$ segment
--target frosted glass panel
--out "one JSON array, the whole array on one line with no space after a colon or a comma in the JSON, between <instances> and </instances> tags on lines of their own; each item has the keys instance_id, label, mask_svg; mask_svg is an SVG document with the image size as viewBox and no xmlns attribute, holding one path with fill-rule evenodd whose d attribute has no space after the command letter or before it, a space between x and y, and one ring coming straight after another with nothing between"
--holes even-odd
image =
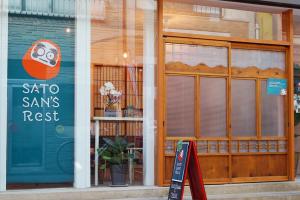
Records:
<instances>
[{"instance_id":1,"label":"frosted glass panel","mask_svg":"<svg viewBox=\"0 0 300 200\"><path fill-rule=\"evenodd\" d=\"M262 136L283 136L285 131L284 130L285 119L284 114L285 111L284 106L284 96L268 95L267 92L267 81L261 81L261 92L262 120Z\"/></svg>"},{"instance_id":2,"label":"frosted glass panel","mask_svg":"<svg viewBox=\"0 0 300 200\"><path fill-rule=\"evenodd\" d=\"M252 50L246 49L232 49L232 67L231 69L232 75L252 77L255 76L262 76L273 77L278 78L283 76L286 74L285 69L285 52L273 51Z\"/></svg>"},{"instance_id":3,"label":"frosted glass panel","mask_svg":"<svg viewBox=\"0 0 300 200\"><path fill-rule=\"evenodd\" d=\"M232 110L231 114L232 122L232 132L233 136L256 136L256 106L255 95L255 80L232 80L231 97L232 95Z\"/></svg>"},{"instance_id":4,"label":"frosted glass panel","mask_svg":"<svg viewBox=\"0 0 300 200\"><path fill-rule=\"evenodd\" d=\"M222 136L226 136L226 83L226 79L222 78L204 78L204 77L200 79L200 127L201 133L200 131L201 136L210 137Z\"/></svg>"},{"instance_id":5,"label":"frosted glass panel","mask_svg":"<svg viewBox=\"0 0 300 200\"><path fill-rule=\"evenodd\" d=\"M163 7L163 30L166 32L170 32L194 34L229 37L248 38L266 40L282 40L282 17L280 13L264 12L264 9L259 6L256 8L235 3L226 4L222 1L202 0L164 0ZM283 0L277 1L275 2L287 2ZM299 0L292 0L295 2L299 2ZM242 0L238 2L246 2Z\"/></svg>"},{"instance_id":6,"label":"frosted glass panel","mask_svg":"<svg viewBox=\"0 0 300 200\"><path fill-rule=\"evenodd\" d=\"M273 51L252 50L246 49L232 49L232 66L241 68L256 67L262 69L269 69L276 68L284 71L285 69L285 52Z\"/></svg>"},{"instance_id":7,"label":"frosted glass panel","mask_svg":"<svg viewBox=\"0 0 300 200\"><path fill-rule=\"evenodd\" d=\"M194 77L184 76L167 76L166 79L167 92L166 96L167 110L166 116L167 134L170 136L194 136L195 108L195 94Z\"/></svg>"},{"instance_id":8,"label":"frosted glass panel","mask_svg":"<svg viewBox=\"0 0 300 200\"><path fill-rule=\"evenodd\" d=\"M169 70L192 71L197 71L213 73L227 73L228 61L228 51L226 47L219 47L207 46L184 44L175 44L167 43L165 47L166 52L165 57L166 68Z\"/></svg>"}]
</instances>

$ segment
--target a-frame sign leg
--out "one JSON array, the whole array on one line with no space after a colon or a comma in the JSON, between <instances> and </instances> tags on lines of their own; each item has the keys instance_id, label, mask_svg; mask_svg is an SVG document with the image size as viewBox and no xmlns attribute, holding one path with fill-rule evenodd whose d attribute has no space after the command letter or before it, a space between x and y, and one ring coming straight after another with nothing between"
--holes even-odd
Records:
<instances>
[{"instance_id":1,"label":"a-frame sign leg","mask_svg":"<svg viewBox=\"0 0 300 200\"><path fill-rule=\"evenodd\" d=\"M189 160L187 164L189 179L190 189L192 196L193 200L207 200L206 194L203 181L202 175L200 167L198 160L197 152L197 148L195 142L193 141L191 142L190 143L190 153Z\"/></svg>"}]
</instances>

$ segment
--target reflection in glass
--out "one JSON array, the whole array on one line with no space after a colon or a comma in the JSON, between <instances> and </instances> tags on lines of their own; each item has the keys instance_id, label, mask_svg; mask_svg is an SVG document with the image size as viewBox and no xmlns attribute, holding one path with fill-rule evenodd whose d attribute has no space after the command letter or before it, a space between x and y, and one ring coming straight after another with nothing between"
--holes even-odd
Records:
<instances>
[{"instance_id":1,"label":"reflection in glass","mask_svg":"<svg viewBox=\"0 0 300 200\"><path fill-rule=\"evenodd\" d=\"M129 161L128 168L132 169L127 171L129 184L143 184L143 164L144 160L143 153L144 142L143 137L143 132L145 127L142 121L138 122L130 122L124 120L135 118L143 118L145 109L151 113L153 109L150 105L153 86L153 76L155 64L155 12L154 0L144 1L112 0L91 0L91 63L93 74L92 115L98 117L116 116L116 111L121 121L101 122L100 127L100 138L108 137L112 139L117 135L121 136L134 146L131 150L136 157ZM99 90L104 84L109 82L112 83L117 91L121 91L122 95L119 101L115 106L107 105L106 96L100 94ZM102 177L104 184L110 184L111 176ZM171 147L168 142L165 147L167 152L171 151ZM143 94L148 94L145 102ZM100 176L105 176L100 170ZM100 140L100 146L104 142ZM152 123L150 120L146 123ZM109 166L106 170L109 172Z\"/></svg>"},{"instance_id":2,"label":"reflection in glass","mask_svg":"<svg viewBox=\"0 0 300 200\"><path fill-rule=\"evenodd\" d=\"M226 79L222 78L209 78L201 77L200 80L200 132L201 136L207 137L211 137L226 136L227 131L226 130L227 115L226 98Z\"/></svg>"},{"instance_id":3,"label":"reflection in glass","mask_svg":"<svg viewBox=\"0 0 300 200\"><path fill-rule=\"evenodd\" d=\"M75 92L74 88L75 78L75 35L76 21L74 17L75 1L59 1L69 5L64 10L60 10L60 16L55 8L51 9L48 1L33 0L15 1L9 1L8 26L8 94L8 115L7 164L7 184L29 183L34 185L52 183L74 183L74 98ZM65 32L67 27L70 32Z\"/></svg>"},{"instance_id":4,"label":"reflection in glass","mask_svg":"<svg viewBox=\"0 0 300 200\"><path fill-rule=\"evenodd\" d=\"M261 81L261 108L262 118L261 116L262 122L262 136L284 136L285 132L285 126L284 128L285 120L285 96L273 95L268 95L267 92L267 81Z\"/></svg>"},{"instance_id":5,"label":"reflection in glass","mask_svg":"<svg viewBox=\"0 0 300 200\"><path fill-rule=\"evenodd\" d=\"M231 114L232 124L232 136L256 136L256 109L255 80L232 80L231 96L232 100L232 110Z\"/></svg>"},{"instance_id":6,"label":"reflection in glass","mask_svg":"<svg viewBox=\"0 0 300 200\"><path fill-rule=\"evenodd\" d=\"M271 76L285 75L285 52L273 51L258 50L240 49L232 49L232 74L237 75L256 76L258 75Z\"/></svg>"},{"instance_id":7,"label":"reflection in glass","mask_svg":"<svg viewBox=\"0 0 300 200\"><path fill-rule=\"evenodd\" d=\"M205 0L199 1L192 1L180 0L178 1L169 0L164 1L163 14L163 25L164 31L169 32L196 34L215 36L233 37L257 39L270 40L282 40L282 15L269 12L257 12L249 10L243 5L237 3L229 8L221 7L220 3L215 1L209 1Z\"/></svg>"},{"instance_id":8,"label":"reflection in glass","mask_svg":"<svg viewBox=\"0 0 300 200\"><path fill-rule=\"evenodd\" d=\"M167 76L166 81L166 118L167 132L168 136L176 136L180 137L189 136L194 136L195 112L195 94L194 77L190 76Z\"/></svg>"},{"instance_id":9,"label":"reflection in glass","mask_svg":"<svg viewBox=\"0 0 300 200\"><path fill-rule=\"evenodd\" d=\"M207 73L213 73L222 74L227 73L228 61L228 51L226 47L218 47L197 45L183 44L175 44L167 43L165 47L165 61L167 70L176 71L202 72Z\"/></svg>"}]
</instances>

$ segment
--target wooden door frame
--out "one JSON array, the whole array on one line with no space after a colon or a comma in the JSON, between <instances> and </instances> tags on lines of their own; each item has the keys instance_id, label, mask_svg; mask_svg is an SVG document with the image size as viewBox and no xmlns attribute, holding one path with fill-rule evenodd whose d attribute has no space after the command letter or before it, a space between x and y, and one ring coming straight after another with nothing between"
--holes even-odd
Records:
<instances>
[{"instance_id":1,"label":"wooden door frame","mask_svg":"<svg viewBox=\"0 0 300 200\"><path fill-rule=\"evenodd\" d=\"M293 72L293 11L290 9L283 13L283 29L286 30L286 41L261 40L227 37L200 35L181 33L169 33L163 31L163 0L158 0L157 11L158 21L157 25L158 35L158 56L157 81L157 87L158 85L156 106L157 112L157 128L158 132L157 137L157 145L156 180L157 185L162 186L164 185L164 172L165 168L164 163L164 135L165 123L164 118L165 104L164 106L165 98L165 74L164 57L165 53L164 48L164 38L170 37L178 39L182 39L186 38L189 39L210 40L214 42L218 41L229 42L253 45L279 46L287 49L287 57L288 91L288 114L288 137L287 135L288 143L288 180L295 180L294 163L294 121L293 98L294 85ZM257 179L253 181L262 181L264 180ZM229 61L231 61L231 56L229 56ZM231 106L229 102L229 110ZM230 86L230 80L229 82L229 88ZM229 134L230 138L231 134Z\"/></svg>"}]
</instances>

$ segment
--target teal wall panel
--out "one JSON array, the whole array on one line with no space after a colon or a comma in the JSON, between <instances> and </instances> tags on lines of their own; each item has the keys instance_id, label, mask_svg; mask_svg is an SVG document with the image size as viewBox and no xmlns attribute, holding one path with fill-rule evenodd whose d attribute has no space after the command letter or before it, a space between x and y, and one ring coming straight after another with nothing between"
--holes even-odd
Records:
<instances>
[{"instance_id":1,"label":"teal wall panel","mask_svg":"<svg viewBox=\"0 0 300 200\"><path fill-rule=\"evenodd\" d=\"M55 17L32 16L9 14L8 57L8 142L7 183L50 183L73 182L74 170L73 164L74 162L74 73L75 29L75 19L71 19ZM41 39L49 40L59 45L61 52L61 59L60 70L58 74L55 78L48 80L40 80L33 77L27 73L23 66L22 59L32 44ZM31 118L34 120L30 122L28 117L24 118L24 111L32 113L31 117L36 113L40 113L37 118ZM55 85L52 92L48 89L42 90L45 85ZM26 93L35 85L39 85L38 89L32 92ZM55 88L59 88L59 92L54 91ZM24 89L24 84L30 85ZM67 28L72 31L66 31ZM50 113L52 117L50 121Z\"/></svg>"}]
</instances>

